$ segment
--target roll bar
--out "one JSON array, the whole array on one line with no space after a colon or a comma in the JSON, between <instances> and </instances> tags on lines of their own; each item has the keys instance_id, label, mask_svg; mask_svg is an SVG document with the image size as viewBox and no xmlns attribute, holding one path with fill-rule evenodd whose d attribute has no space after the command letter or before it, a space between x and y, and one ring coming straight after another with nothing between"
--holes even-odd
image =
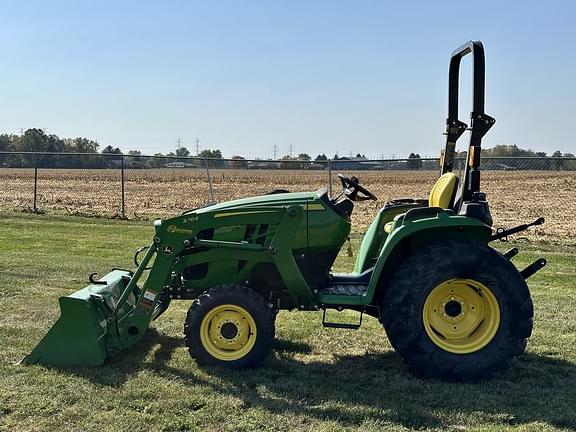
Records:
<instances>
[{"instance_id":1,"label":"roll bar","mask_svg":"<svg viewBox=\"0 0 576 432\"><path fill-rule=\"evenodd\" d=\"M485 60L483 44L479 41L469 41L453 51L450 61L449 74L449 92L448 119L458 119L459 85L459 74L461 59L472 52L473 58L473 112L484 112L485 94Z\"/></svg>"},{"instance_id":2,"label":"roll bar","mask_svg":"<svg viewBox=\"0 0 576 432\"><path fill-rule=\"evenodd\" d=\"M471 133L468 151L468 159L464 176L464 180L459 189L458 195L455 202L458 204L464 201L472 199L474 193L480 191L480 154L482 138L494 124L496 120L484 112L485 104L485 60L483 43L479 41L469 41L452 52L449 69L448 108L448 116L446 122L446 144L441 157L442 174L453 171L454 159L457 141L467 128L466 124L458 119L460 71L461 59L471 53L473 57L473 96L470 129Z\"/></svg>"}]
</instances>

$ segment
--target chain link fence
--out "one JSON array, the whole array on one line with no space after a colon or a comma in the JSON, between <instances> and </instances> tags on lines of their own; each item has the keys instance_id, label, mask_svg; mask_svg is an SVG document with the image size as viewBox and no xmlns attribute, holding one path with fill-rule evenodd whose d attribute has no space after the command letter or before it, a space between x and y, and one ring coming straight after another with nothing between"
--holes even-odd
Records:
<instances>
[{"instance_id":1,"label":"chain link fence","mask_svg":"<svg viewBox=\"0 0 576 432\"><path fill-rule=\"evenodd\" d=\"M22 211L124 219L150 219L175 215L184 210L222 201L263 194L279 189L291 191L309 191L329 186L332 197L342 190L336 175L340 172L358 177L363 185L380 198L378 202L357 203L352 221L361 229L369 224L378 209L388 200L410 197L426 197L438 176L439 159L429 158L371 160L356 158L316 161L282 160L209 159L156 156L133 156L113 154L59 153L6 153L0 153L0 210ZM576 201L573 196L576 185L576 158L505 158L482 158L482 190L488 194L496 225L509 226L525 222L541 215L547 218L547 223L536 231L537 235L575 239ZM466 158L457 158L454 171L463 171Z\"/></svg>"}]
</instances>

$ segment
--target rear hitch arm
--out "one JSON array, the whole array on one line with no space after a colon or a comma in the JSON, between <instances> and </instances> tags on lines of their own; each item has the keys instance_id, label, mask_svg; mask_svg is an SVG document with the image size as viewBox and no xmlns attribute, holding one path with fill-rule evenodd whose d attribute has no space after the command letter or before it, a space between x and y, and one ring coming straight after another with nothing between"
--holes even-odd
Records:
<instances>
[{"instance_id":1,"label":"rear hitch arm","mask_svg":"<svg viewBox=\"0 0 576 432\"><path fill-rule=\"evenodd\" d=\"M545 258L540 258L531 264L520 272L521 276L525 279L529 278L531 276L546 266L547 262Z\"/></svg>"},{"instance_id":2,"label":"rear hitch arm","mask_svg":"<svg viewBox=\"0 0 576 432\"><path fill-rule=\"evenodd\" d=\"M511 259L519 253L519 251L515 246L504 253L503 252L503 256L510 260Z\"/></svg>"},{"instance_id":3,"label":"rear hitch arm","mask_svg":"<svg viewBox=\"0 0 576 432\"><path fill-rule=\"evenodd\" d=\"M545 220L543 217L539 217L539 218L532 222L527 224L523 224L506 230L502 228L498 228L495 234L491 236L489 241L499 240L504 242L508 240L508 236L521 232L529 228L529 227L536 226L544 224Z\"/></svg>"}]
</instances>

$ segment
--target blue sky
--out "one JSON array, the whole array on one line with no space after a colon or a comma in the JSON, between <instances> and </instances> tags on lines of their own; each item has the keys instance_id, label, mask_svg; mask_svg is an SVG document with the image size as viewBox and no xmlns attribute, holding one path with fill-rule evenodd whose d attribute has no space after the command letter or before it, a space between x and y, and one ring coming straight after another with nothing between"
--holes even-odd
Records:
<instances>
[{"instance_id":1,"label":"blue sky","mask_svg":"<svg viewBox=\"0 0 576 432\"><path fill-rule=\"evenodd\" d=\"M226 156L270 157L276 144L279 157L289 151L346 155L358 152L374 157L406 156L411 152L434 156L440 151L446 113L448 59L451 51L469 38L483 40L487 57L486 111L498 120L484 142L488 146L507 143L542 151L576 151L573 129L576 118L576 3L567 1L478 2L446 1L180 1L0 1L0 132L18 133L20 128L38 127L65 137L83 136L127 150L140 149L146 153L173 151L178 138L191 150L197 136L202 148L220 148ZM469 69L463 68L462 120L469 117Z\"/></svg>"}]
</instances>

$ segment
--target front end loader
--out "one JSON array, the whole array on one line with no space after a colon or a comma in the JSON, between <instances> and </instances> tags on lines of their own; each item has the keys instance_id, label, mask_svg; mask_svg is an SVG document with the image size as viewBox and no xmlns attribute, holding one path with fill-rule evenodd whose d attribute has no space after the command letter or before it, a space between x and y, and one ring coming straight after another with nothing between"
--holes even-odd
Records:
<instances>
[{"instance_id":1,"label":"front end loader","mask_svg":"<svg viewBox=\"0 0 576 432\"><path fill-rule=\"evenodd\" d=\"M355 178L339 174L343 192L331 198L325 188L315 192L275 193L217 204L187 211L181 215L154 223L155 233L151 244L137 251L135 271L116 269L99 279L91 274L89 286L60 300L61 316L37 347L23 361L28 364L96 366L140 340L152 321L160 316L174 299L192 301L183 327L188 352L199 364L243 367L261 364L271 347L278 310L323 311L323 323L325 327L358 328L364 313L381 321L393 347L415 372L424 376L466 380L487 377L508 367L513 359L523 352L532 329L533 306L525 279L546 265L543 258L520 272L511 261L517 250L501 254L489 243L544 221L540 220L505 231L493 231L488 201L480 189L480 141L496 121L484 112L484 50L481 43L470 41L452 53L449 72L449 105L445 144L441 159L441 175L427 199L405 199L388 202L381 208L363 238L352 273L334 273L330 270L351 229L351 216L355 202L378 199ZM458 119L458 93L460 60L468 54L473 54L473 105L470 128ZM470 132L467 162L462 179L453 172L456 142L468 128ZM357 310L361 320L355 324L326 321L326 310Z\"/></svg>"}]
</instances>

